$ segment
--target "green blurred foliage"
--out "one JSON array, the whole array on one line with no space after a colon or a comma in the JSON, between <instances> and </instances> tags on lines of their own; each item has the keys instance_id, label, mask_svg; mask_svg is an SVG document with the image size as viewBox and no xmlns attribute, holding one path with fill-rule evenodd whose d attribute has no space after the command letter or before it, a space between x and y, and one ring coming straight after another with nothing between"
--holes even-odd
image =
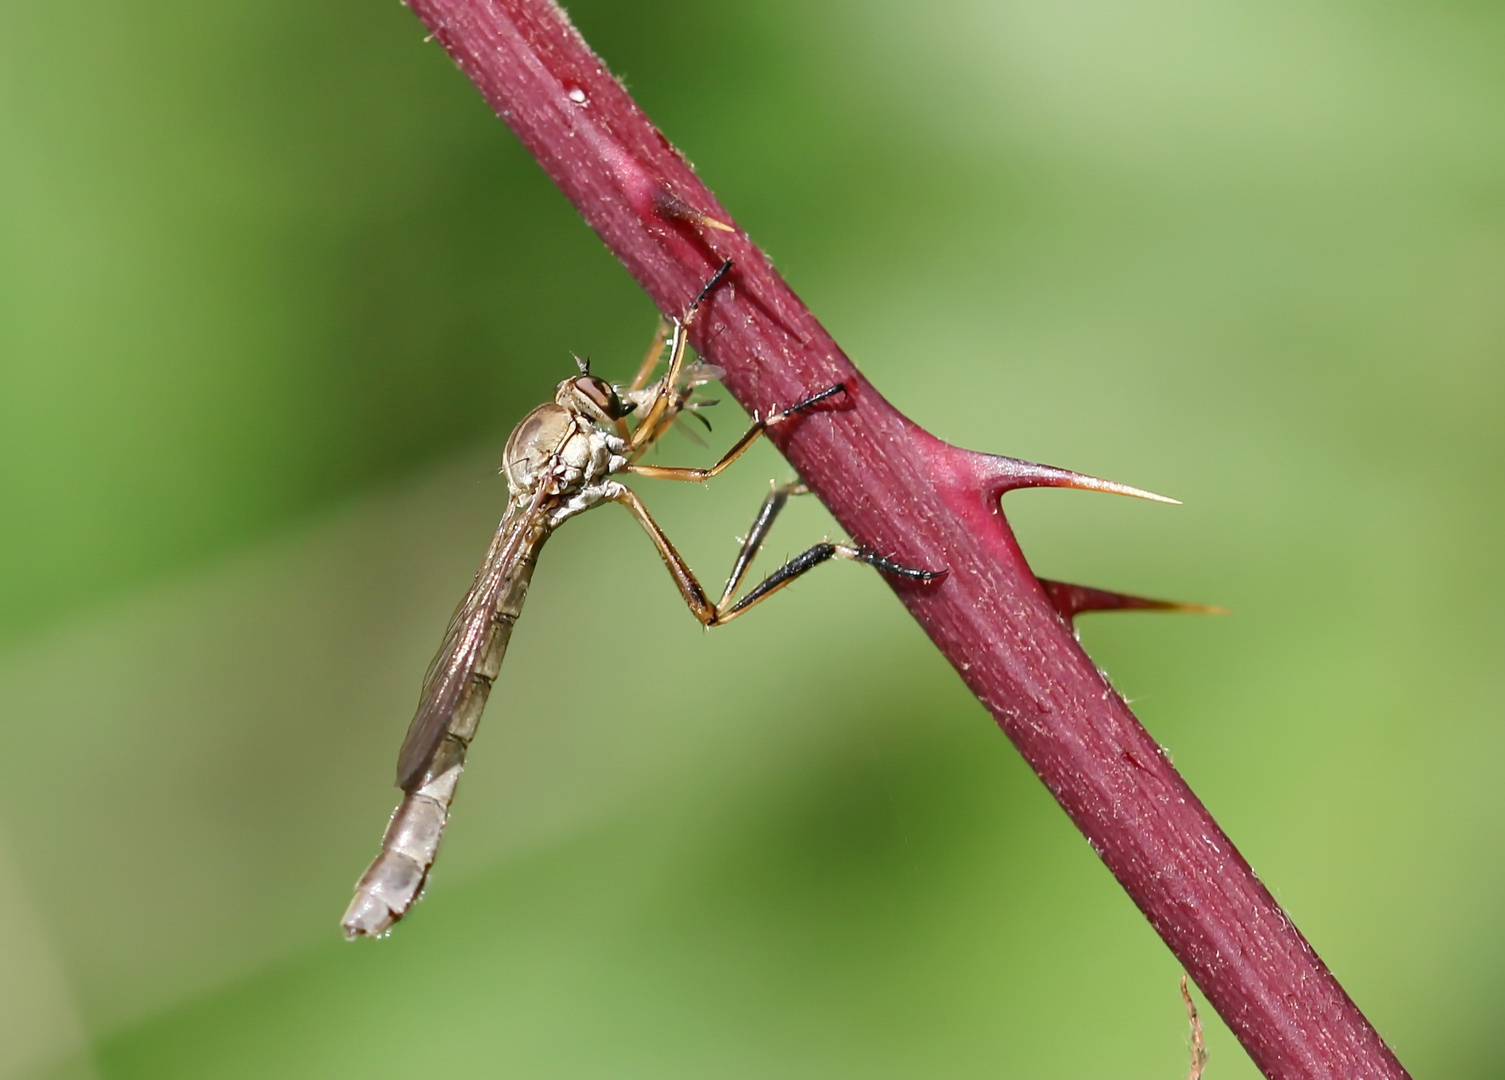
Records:
<instances>
[{"instance_id":1,"label":"green blurred foliage","mask_svg":"<svg viewBox=\"0 0 1505 1080\"><path fill-rule=\"evenodd\" d=\"M838 566L714 636L697 629L626 515L588 515L550 542L428 897L389 942L344 946L335 923L391 805L390 768L422 670L504 501L493 465L509 425L586 352L606 374L628 374L653 324L650 306L404 8L351 4L62 2L0 9L0 761L0 1077L1181 1076L1187 1060L1175 962L874 574ZM1229 618L1102 617L1083 640L1415 1075L1496 1076L1505 1067L1492 1021L1505 981L1501 684L1500 472L1505 441L1505 10L1481 3L1067 3L605 4L571 5L579 27L883 391L943 438L1167 490L1179 510L1055 492L1011 496L1008 512L1040 573L1232 607ZM644 491L666 526L713 579L780 461L767 449L707 489ZM1229 1034L1211 1019L1212 1080L1255 1075ZM796 507L773 553L831 528L817 506ZM723 405L716 439L740 423Z\"/></svg>"}]
</instances>

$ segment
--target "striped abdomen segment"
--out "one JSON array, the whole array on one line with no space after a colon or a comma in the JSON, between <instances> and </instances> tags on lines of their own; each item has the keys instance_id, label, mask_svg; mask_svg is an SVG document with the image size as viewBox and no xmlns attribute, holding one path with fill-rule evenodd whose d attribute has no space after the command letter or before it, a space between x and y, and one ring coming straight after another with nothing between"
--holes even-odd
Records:
<instances>
[{"instance_id":1,"label":"striped abdomen segment","mask_svg":"<svg viewBox=\"0 0 1505 1080\"><path fill-rule=\"evenodd\" d=\"M384 837L380 853L357 884L355 895L342 921L347 938L382 935L404 916L418 897L435 858L467 752L501 664L532 575L538 549L535 544L514 563L502 584L481 646L467 682L446 725L446 729L425 770L395 810Z\"/></svg>"}]
</instances>

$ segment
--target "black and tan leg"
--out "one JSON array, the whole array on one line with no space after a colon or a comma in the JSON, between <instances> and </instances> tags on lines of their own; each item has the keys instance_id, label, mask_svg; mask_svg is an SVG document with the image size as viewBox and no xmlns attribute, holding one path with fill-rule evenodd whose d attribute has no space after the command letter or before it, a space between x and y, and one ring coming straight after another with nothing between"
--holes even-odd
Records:
<instances>
[{"instance_id":1,"label":"black and tan leg","mask_svg":"<svg viewBox=\"0 0 1505 1080\"><path fill-rule=\"evenodd\" d=\"M694 482L701 482L716 476L739 458L766 430L783 422L800 412L845 391L845 384L838 383L800 402L772 414L766 419L755 419L752 425L718 462L707 468L690 468L643 465L635 462L627 466L626 471L643 477Z\"/></svg>"},{"instance_id":2,"label":"black and tan leg","mask_svg":"<svg viewBox=\"0 0 1505 1080\"><path fill-rule=\"evenodd\" d=\"M740 585L772 527L774 521L786 505L791 495L808 494L808 489L801 483L794 482L774 486L762 504L741 546L717 606L719 610L725 608Z\"/></svg>"},{"instance_id":3,"label":"black and tan leg","mask_svg":"<svg viewBox=\"0 0 1505 1080\"><path fill-rule=\"evenodd\" d=\"M835 557L863 562L886 573L918 581L927 581L939 577L942 573L910 568L859 547L828 542L817 544L787 562L733 604L731 597L745 575L777 516L791 494L804 493L803 485L790 484L775 488L765 500L739 552L731 574L719 602L712 605L693 572L636 495L628 488L616 499L628 508L651 538L691 612L706 628L723 625L749 610L815 567Z\"/></svg>"},{"instance_id":4,"label":"black and tan leg","mask_svg":"<svg viewBox=\"0 0 1505 1080\"><path fill-rule=\"evenodd\" d=\"M847 559L864 563L888 574L916 581L930 581L942 576L942 572L922 570L904 566L868 550L853 545L822 542L811 547L779 568L729 607L718 609L719 623L727 622L761 602L810 570L833 558Z\"/></svg>"}]
</instances>

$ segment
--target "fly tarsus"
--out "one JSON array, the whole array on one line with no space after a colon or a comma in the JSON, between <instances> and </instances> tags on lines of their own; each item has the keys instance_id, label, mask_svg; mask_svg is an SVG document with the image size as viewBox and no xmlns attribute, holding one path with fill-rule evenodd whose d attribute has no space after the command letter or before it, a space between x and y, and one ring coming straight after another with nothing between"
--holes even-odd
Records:
<instances>
[{"instance_id":1,"label":"fly tarsus","mask_svg":"<svg viewBox=\"0 0 1505 1080\"><path fill-rule=\"evenodd\" d=\"M771 414L769 418L763 422L765 426L771 426L809 409L837 395L847 393L846 383L839 382L799 402Z\"/></svg>"},{"instance_id":2,"label":"fly tarsus","mask_svg":"<svg viewBox=\"0 0 1505 1080\"><path fill-rule=\"evenodd\" d=\"M862 562L890 575L923 582L935 580L945 575L946 571L932 571L908 567L861 547L824 541L809 548L776 570L720 615L718 622L725 622L749 609L811 570L834 557Z\"/></svg>"},{"instance_id":3,"label":"fly tarsus","mask_svg":"<svg viewBox=\"0 0 1505 1080\"><path fill-rule=\"evenodd\" d=\"M890 575L916 581L933 581L945 576L949 572L945 570L932 571L905 566L865 548L842 545L838 545L840 556L862 562Z\"/></svg>"}]
</instances>

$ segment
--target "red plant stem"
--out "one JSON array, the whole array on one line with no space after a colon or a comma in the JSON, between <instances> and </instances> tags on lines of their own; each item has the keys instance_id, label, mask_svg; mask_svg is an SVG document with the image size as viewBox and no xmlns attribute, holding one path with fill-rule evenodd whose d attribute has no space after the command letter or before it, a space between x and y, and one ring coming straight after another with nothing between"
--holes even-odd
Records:
<instances>
[{"instance_id":1,"label":"red plant stem","mask_svg":"<svg viewBox=\"0 0 1505 1080\"><path fill-rule=\"evenodd\" d=\"M697 214L728 224L733 220L635 104L551 0L411 0L409 4L664 313L678 315L719 264L732 258L736 267L694 324L694 344L726 371L724 384L748 410L766 413L840 381L848 391L834 409L813 412L773 430L772 439L855 541L912 566L948 570L940 583L890 581L901 599L1027 760L1269 1078L1404 1078L1404 1070L1117 694L1085 655L1026 563L999 507L1002 492L1029 485L1081 486L1074 475L960 449L935 439L902 416L863 378L745 234L715 228Z\"/></svg>"}]
</instances>

